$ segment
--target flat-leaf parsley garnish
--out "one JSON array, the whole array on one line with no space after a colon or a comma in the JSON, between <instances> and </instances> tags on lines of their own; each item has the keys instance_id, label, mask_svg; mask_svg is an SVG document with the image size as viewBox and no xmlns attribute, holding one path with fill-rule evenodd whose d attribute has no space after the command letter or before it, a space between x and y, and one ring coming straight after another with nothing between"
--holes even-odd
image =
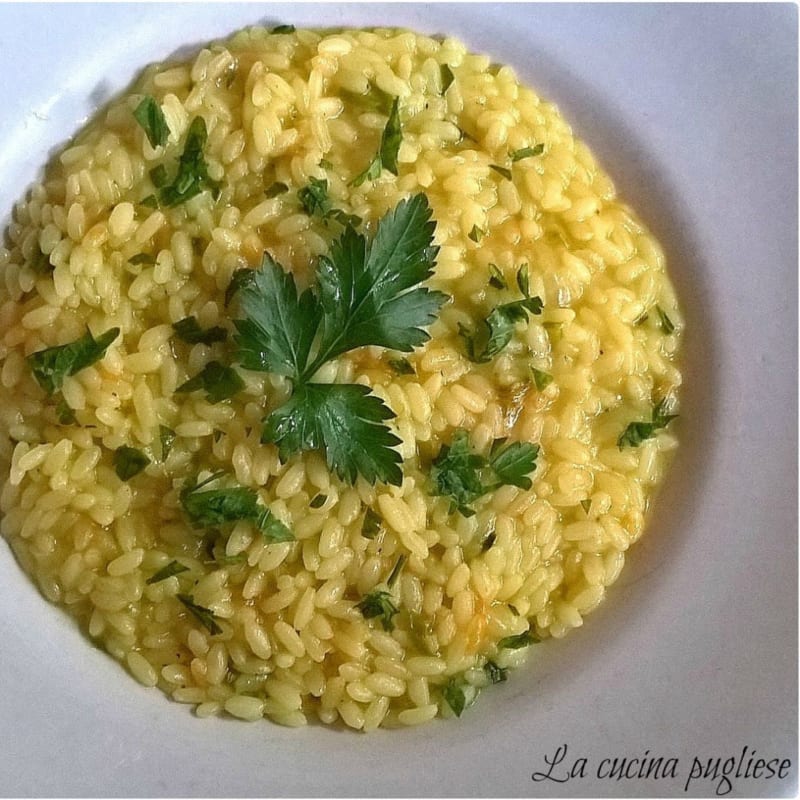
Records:
<instances>
[{"instance_id":1,"label":"flat-leaf parsley garnish","mask_svg":"<svg viewBox=\"0 0 800 800\"><path fill-rule=\"evenodd\" d=\"M384 169L396 176L398 175L398 164L397 160L400 146L402 141L402 129L399 114L399 100L395 98L390 109L389 118L382 134L379 151L364 171L357 176L350 184L354 186L359 186L367 180L376 180Z\"/></svg>"},{"instance_id":2,"label":"flat-leaf parsley garnish","mask_svg":"<svg viewBox=\"0 0 800 800\"><path fill-rule=\"evenodd\" d=\"M198 344L200 343L208 345L218 342L222 342L226 340L227 336L227 331L223 328L219 326L214 326L204 330L199 324L195 316L189 316L174 323L172 326L178 338L187 343L192 344Z\"/></svg>"},{"instance_id":3,"label":"flat-leaf parsley garnish","mask_svg":"<svg viewBox=\"0 0 800 800\"><path fill-rule=\"evenodd\" d=\"M113 463L117 475L122 481L127 481L134 477L146 468L152 462L146 454L139 450L129 446L123 445L115 450L113 458Z\"/></svg>"},{"instance_id":4,"label":"flat-leaf parsley garnish","mask_svg":"<svg viewBox=\"0 0 800 800\"><path fill-rule=\"evenodd\" d=\"M371 345L409 352L430 338L424 328L432 323L447 296L418 285L431 276L438 248L432 245L435 224L425 195L418 195L403 201L379 221L374 238L370 241L348 224L327 257L321 257L317 269L317 286L299 293L292 275L287 273L267 254L260 268L236 292L244 318L235 321L239 363L246 369L276 373L288 377L294 386L291 398L266 418L261 441L277 444L283 460L300 451L324 449L329 467L343 479L354 482L358 473L371 482L401 483L400 456L394 448L400 442L384 423L394 415L382 401L362 385L314 383L312 379L322 365L355 348Z\"/></svg>"},{"instance_id":5,"label":"flat-leaf parsley garnish","mask_svg":"<svg viewBox=\"0 0 800 800\"><path fill-rule=\"evenodd\" d=\"M95 340L90 331L78 339L68 344L48 348L31 354L27 358L34 376L39 384L49 395L61 388L66 377L74 375L102 358L110 344L114 342L120 333L120 328L111 328Z\"/></svg>"},{"instance_id":6,"label":"flat-leaf parsley garnish","mask_svg":"<svg viewBox=\"0 0 800 800\"><path fill-rule=\"evenodd\" d=\"M189 393L205 389L209 403L215 404L231 398L246 386L244 381L234 369L223 365L217 361L213 360L206 364L202 371L178 387L175 391L179 393Z\"/></svg>"},{"instance_id":7,"label":"flat-leaf parsley garnish","mask_svg":"<svg viewBox=\"0 0 800 800\"><path fill-rule=\"evenodd\" d=\"M221 627L218 624L212 611L195 603L192 595L177 594L176 597L203 626L207 628L211 635L217 635L223 632Z\"/></svg>"},{"instance_id":8,"label":"flat-leaf parsley garnish","mask_svg":"<svg viewBox=\"0 0 800 800\"><path fill-rule=\"evenodd\" d=\"M162 204L169 207L178 205L194 197L206 189L218 192L219 184L208 176L208 166L203 152L208 137L206 124L203 118L198 116L194 118L190 125L186 138L183 152L179 159L177 174L172 183L161 188L159 194L159 199Z\"/></svg>"},{"instance_id":9,"label":"flat-leaf parsley garnish","mask_svg":"<svg viewBox=\"0 0 800 800\"><path fill-rule=\"evenodd\" d=\"M496 440L488 458L472 451L468 434L464 429L457 429L450 445L444 445L432 464L430 472L435 494L451 498L451 511L457 510L464 516L471 516L476 512L469 506L480 498L504 485L513 485L527 490L533 486L529 474L535 470L539 449L537 444L515 442L507 445L504 440Z\"/></svg>"},{"instance_id":10,"label":"flat-leaf parsley garnish","mask_svg":"<svg viewBox=\"0 0 800 800\"><path fill-rule=\"evenodd\" d=\"M630 447L636 447L646 440L654 437L658 431L664 428L679 415L667 413L667 398L663 398L654 408L650 422L640 421L630 423L619 438L617 443L619 448Z\"/></svg>"}]
</instances>

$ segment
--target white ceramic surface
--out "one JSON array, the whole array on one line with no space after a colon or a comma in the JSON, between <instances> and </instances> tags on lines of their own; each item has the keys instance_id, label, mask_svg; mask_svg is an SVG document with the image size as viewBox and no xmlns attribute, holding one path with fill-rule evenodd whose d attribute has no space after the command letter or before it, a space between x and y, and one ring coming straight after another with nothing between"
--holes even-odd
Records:
<instances>
[{"instance_id":1,"label":"white ceramic surface","mask_svg":"<svg viewBox=\"0 0 800 800\"><path fill-rule=\"evenodd\" d=\"M567 639L541 646L528 668L488 691L461 720L366 736L313 727L299 731L223 719L197 720L188 709L136 684L113 660L91 646L64 614L41 599L0 539L0 795L538 796L682 795L694 759L738 757L745 746L768 758L792 759L787 780L734 780L732 796L795 795L797 774L797 9L794 5L368 5L0 5L0 219L46 159L100 103L125 87L144 65L249 24L402 25L460 36L472 47L508 64L561 108L662 242L687 316L685 388L679 430L684 443L647 530L607 602ZM656 780L597 779L602 758L678 757L677 778ZM585 775L563 783L530 779L563 743L569 751L552 776L562 778L576 758L586 758ZM695 780L687 795L713 795L719 781Z\"/></svg>"}]
</instances>

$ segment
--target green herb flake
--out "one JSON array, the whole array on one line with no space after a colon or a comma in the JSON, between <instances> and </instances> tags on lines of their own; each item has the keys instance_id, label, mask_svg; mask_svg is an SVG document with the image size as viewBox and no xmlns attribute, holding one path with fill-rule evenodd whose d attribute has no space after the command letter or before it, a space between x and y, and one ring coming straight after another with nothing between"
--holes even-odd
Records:
<instances>
[{"instance_id":1,"label":"green herb flake","mask_svg":"<svg viewBox=\"0 0 800 800\"><path fill-rule=\"evenodd\" d=\"M321 494L317 494L309 503L310 508L314 509L318 509L322 507L326 503L327 499L327 495Z\"/></svg>"},{"instance_id":2,"label":"green herb flake","mask_svg":"<svg viewBox=\"0 0 800 800\"><path fill-rule=\"evenodd\" d=\"M396 582L407 560L407 556L403 555L400 555L397 560L387 580L387 587L392 588Z\"/></svg>"},{"instance_id":3,"label":"green herb flake","mask_svg":"<svg viewBox=\"0 0 800 800\"><path fill-rule=\"evenodd\" d=\"M176 560L173 560L156 572L156 573L146 580L147 585L158 583L170 577L189 571L189 568Z\"/></svg>"},{"instance_id":4,"label":"green herb flake","mask_svg":"<svg viewBox=\"0 0 800 800\"><path fill-rule=\"evenodd\" d=\"M328 183L327 179L319 179L311 176L307 185L298 191L298 199L306 213L310 216L318 215L324 218L330 212L332 207L331 202L328 196Z\"/></svg>"},{"instance_id":5,"label":"green herb flake","mask_svg":"<svg viewBox=\"0 0 800 800\"><path fill-rule=\"evenodd\" d=\"M159 437L161 449L161 461L166 461L172 448L177 435L174 430L164 425L159 425Z\"/></svg>"},{"instance_id":6,"label":"green herb flake","mask_svg":"<svg viewBox=\"0 0 800 800\"><path fill-rule=\"evenodd\" d=\"M550 374L532 367L531 370L535 385L538 391L543 391L553 382L553 376Z\"/></svg>"},{"instance_id":7,"label":"green herb flake","mask_svg":"<svg viewBox=\"0 0 800 800\"><path fill-rule=\"evenodd\" d=\"M252 285L255 279L255 271L248 268L241 268L234 271L232 275L231 280L226 290L224 302L225 307L228 307L237 293L244 287Z\"/></svg>"},{"instance_id":8,"label":"green herb flake","mask_svg":"<svg viewBox=\"0 0 800 800\"><path fill-rule=\"evenodd\" d=\"M267 199L271 199L286 193L290 190L286 183L276 181L267 188L264 193Z\"/></svg>"},{"instance_id":9,"label":"green herb flake","mask_svg":"<svg viewBox=\"0 0 800 800\"><path fill-rule=\"evenodd\" d=\"M192 595L178 594L175 596L201 624L209 631L212 636L220 634L223 632L222 628L218 625L212 611L195 603Z\"/></svg>"},{"instance_id":10,"label":"green herb flake","mask_svg":"<svg viewBox=\"0 0 800 800\"><path fill-rule=\"evenodd\" d=\"M473 704L477 698L479 692L477 688L468 683L463 677L457 676L452 676L442 690L442 695L446 703L457 717L461 717L464 710Z\"/></svg>"},{"instance_id":11,"label":"green herb flake","mask_svg":"<svg viewBox=\"0 0 800 800\"><path fill-rule=\"evenodd\" d=\"M294 541L295 537L291 530L281 521L267 508L264 508L259 511L255 521L256 525L264 538L269 543L278 543Z\"/></svg>"},{"instance_id":12,"label":"green herb flake","mask_svg":"<svg viewBox=\"0 0 800 800\"><path fill-rule=\"evenodd\" d=\"M283 24L273 27L270 31L271 34L290 34L296 32L296 26L289 24Z\"/></svg>"},{"instance_id":13,"label":"green herb flake","mask_svg":"<svg viewBox=\"0 0 800 800\"><path fill-rule=\"evenodd\" d=\"M484 671L491 684L495 684L505 682L508 676L508 669L499 667L493 660L488 660L484 666Z\"/></svg>"},{"instance_id":14,"label":"green herb flake","mask_svg":"<svg viewBox=\"0 0 800 800\"><path fill-rule=\"evenodd\" d=\"M135 448L123 445L115 450L113 458L113 464L117 475L122 481L127 481L142 472L151 462L149 458L141 451Z\"/></svg>"},{"instance_id":15,"label":"green herb flake","mask_svg":"<svg viewBox=\"0 0 800 800\"><path fill-rule=\"evenodd\" d=\"M508 289L508 284L501 270L493 263L489 265L489 270L490 276L489 281L489 285L496 289L503 290Z\"/></svg>"},{"instance_id":16,"label":"green herb flake","mask_svg":"<svg viewBox=\"0 0 800 800\"><path fill-rule=\"evenodd\" d=\"M324 158L319 161L319 166L327 171L330 171L334 169L334 166L332 162L325 158Z\"/></svg>"},{"instance_id":17,"label":"green herb flake","mask_svg":"<svg viewBox=\"0 0 800 800\"><path fill-rule=\"evenodd\" d=\"M153 255L146 253L139 253L128 259L128 263L132 265L146 265L150 266L155 264L156 260Z\"/></svg>"},{"instance_id":18,"label":"green herb flake","mask_svg":"<svg viewBox=\"0 0 800 800\"><path fill-rule=\"evenodd\" d=\"M658 304L655 308L659 318L659 324L664 334L669 335L675 331L675 326L666 313Z\"/></svg>"},{"instance_id":19,"label":"green herb flake","mask_svg":"<svg viewBox=\"0 0 800 800\"><path fill-rule=\"evenodd\" d=\"M513 151L509 154L512 162L516 163L519 160L540 155L544 152L544 143L539 143L531 147L526 147Z\"/></svg>"},{"instance_id":20,"label":"green herb flake","mask_svg":"<svg viewBox=\"0 0 800 800\"><path fill-rule=\"evenodd\" d=\"M467 237L474 242L478 244L485 235L485 231L476 225L473 226Z\"/></svg>"},{"instance_id":21,"label":"green herb flake","mask_svg":"<svg viewBox=\"0 0 800 800\"><path fill-rule=\"evenodd\" d=\"M50 261L49 255L45 254L37 242L33 255L27 265L37 274L47 274L52 272L54 268Z\"/></svg>"},{"instance_id":22,"label":"green herb flake","mask_svg":"<svg viewBox=\"0 0 800 800\"><path fill-rule=\"evenodd\" d=\"M443 445L438 455L433 461L430 472L434 494L450 498L451 510L458 510L463 516L470 517L476 512L469 506L478 499L504 485L513 485L527 490L531 488L532 482L528 475L535 470L539 449L538 445L519 442L507 444L502 440L497 441L488 459L472 451L468 434L464 429L457 429L450 445Z\"/></svg>"},{"instance_id":23,"label":"green herb flake","mask_svg":"<svg viewBox=\"0 0 800 800\"><path fill-rule=\"evenodd\" d=\"M364 171L355 177L351 182L351 186L359 186L368 180L372 181L376 180L384 169L396 176L398 175L398 164L397 159L402 139L402 128L399 113L399 98L394 98L389 114L389 118L383 132L378 153L372 160Z\"/></svg>"},{"instance_id":24,"label":"green herb flake","mask_svg":"<svg viewBox=\"0 0 800 800\"><path fill-rule=\"evenodd\" d=\"M363 537L371 540L376 538L382 527L382 519L372 508L368 507L364 516L362 524L361 534Z\"/></svg>"},{"instance_id":25,"label":"green herb flake","mask_svg":"<svg viewBox=\"0 0 800 800\"><path fill-rule=\"evenodd\" d=\"M96 339L88 329L85 335L71 343L48 348L31 354L26 358L38 383L49 395L61 388L66 377L75 375L83 369L102 359L108 347L116 340L120 333L120 328L112 328Z\"/></svg>"},{"instance_id":26,"label":"green herb flake","mask_svg":"<svg viewBox=\"0 0 800 800\"><path fill-rule=\"evenodd\" d=\"M138 205L140 205L148 208L155 209L159 207L158 198L153 194L151 194L138 201Z\"/></svg>"},{"instance_id":27,"label":"green herb flake","mask_svg":"<svg viewBox=\"0 0 800 800\"><path fill-rule=\"evenodd\" d=\"M157 188L161 188L168 183L168 174L164 164L160 164L150 170L149 173L150 178L153 184Z\"/></svg>"},{"instance_id":28,"label":"green herb flake","mask_svg":"<svg viewBox=\"0 0 800 800\"><path fill-rule=\"evenodd\" d=\"M505 167L493 164L489 164L490 168L507 180L512 180L512 175L511 170Z\"/></svg>"},{"instance_id":29,"label":"green herb flake","mask_svg":"<svg viewBox=\"0 0 800 800\"><path fill-rule=\"evenodd\" d=\"M71 425L77 422L74 410L68 405L65 399L61 397L56 407L56 415L58 420L61 425Z\"/></svg>"},{"instance_id":30,"label":"green herb flake","mask_svg":"<svg viewBox=\"0 0 800 800\"><path fill-rule=\"evenodd\" d=\"M394 627L393 617L400 611L392 600L390 593L382 590L375 590L367 595L356 606L361 612L365 619L379 618L385 631L392 631Z\"/></svg>"},{"instance_id":31,"label":"green herb flake","mask_svg":"<svg viewBox=\"0 0 800 800\"><path fill-rule=\"evenodd\" d=\"M215 473L198 485L191 481L180 491L180 502L191 523L197 528L207 528L241 520L258 521L263 510L258 501L258 496L254 490L240 486L218 489L204 489L208 484L219 479L224 473Z\"/></svg>"},{"instance_id":32,"label":"green herb flake","mask_svg":"<svg viewBox=\"0 0 800 800\"><path fill-rule=\"evenodd\" d=\"M226 340L227 336L227 332L223 327L216 326L203 330L200 326L195 316L189 316L173 324L172 326L178 338L187 343L192 344L201 344L210 345L216 342L222 342Z\"/></svg>"},{"instance_id":33,"label":"green herb flake","mask_svg":"<svg viewBox=\"0 0 800 800\"><path fill-rule=\"evenodd\" d=\"M442 87L441 93L444 95L453 83L455 79L455 76L451 68L448 64L440 64L441 83Z\"/></svg>"},{"instance_id":34,"label":"green herb flake","mask_svg":"<svg viewBox=\"0 0 800 800\"><path fill-rule=\"evenodd\" d=\"M640 421L630 423L619 438L617 443L619 448L639 446L642 442L655 436L659 430L663 429L679 415L666 413L667 405L667 398L663 398L654 408L649 422Z\"/></svg>"},{"instance_id":35,"label":"green herb flake","mask_svg":"<svg viewBox=\"0 0 800 800\"><path fill-rule=\"evenodd\" d=\"M590 512L592 504L591 498L581 499L580 504L584 511L587 516Z\"/></svg>"},{"instance_id":36,"label":"green herb flake","mask_svg":"<svg viewBox=\"0 0 800 800\"><path fill-rule=\"evenodd\" d=\"M133 112L135 118L144 131L152 148L166 145L170 132L169 127L160 106L152 96L146 95Z\"/></svg>"},{"instance_id":37,"label":"green herb flake","mask_svg":"<svg viewBox=\"0 0 800 800\"><path fill-rule=\"evenodd\" d=\"M234 369L223 365L217 361L213 360L204 366L202 371L178 387L175 391L179 393L190 393L195 391L204 390L210 403L215 404L231 398L245 387L245 382Z\"/></svg>"},{"instance_id":38,"label":"green herb flake","mask_svg":"<svg viewBox=\"0 0 800 800\"><path fill-rule=\"evenodd\" d=\"M398 358L396 359L389 359L387 363L394 372L399 375L415 375L416 373L414 368L407 358Z\"/></svg>"},{"instance_id":39,"label":"green herb flake","mask_svg":"<svg viewBox=\"0 0 800 800\"><path fill-rule=\"evenodd\" d=\"M246 369L275 373L290 378L294 388L290 399L267 417L262 432L262 442L277 443L282 461L299 451L324 449L329 468L351 484L359 474L372 484L377 480L398 484L402 479L399 453L393 448L401 442L384 423L393 416L391 410L363 384L313 384L312 378L322 365L355 348L372 345L408 353L430 338L424 328L432 323L446 296L417 285L431 276L438 249L431 244L435 227L425 195L418 195L402 202L380 220L371 242L349 225L333 244L329 255L318 259L316 286L299 294L293 277L267 254L252 283L239 289L239 306L246 318L235 320L238 362Z\"/></svg>"},{"instance_id":40,"label":"green herb flake","mask_svg":"<svg viewBox=\"0 0 800 800\"><path fill-rule=\"evenodd\" d=\"M219 187L218 183L212 180L208 174L208 166L203 153L208 137L206 124L203 118L199 116L193 119L188 129L183 152L179 159L177 174L171 185L167 185L161 188L159 196L161 203L168 207L172 207L188 201L206 189L217 191Z\"/></svg>"},{"instance_id":41,"label":"green herb flake","mask_svg":"<svg viewBox=\"0 0 800 800\"><path fill-rule=\"evenodd\" d=\"M490 531L483 540L481 544L481 552L487 552L495 544L497 536L495 531Z\"/></svg>"},{"instance_id":42,"label":"green herb flake","mask_svg":"<svg viewBox=\"0 0 800 800\"><path fill-rule=\"evenodd\" d=\"M497 644L498 650L506 649L517 650L535 643L539 643L540 639L531 631L526 631L522 633L502 638Z\"/></svg>"}]
</instances>

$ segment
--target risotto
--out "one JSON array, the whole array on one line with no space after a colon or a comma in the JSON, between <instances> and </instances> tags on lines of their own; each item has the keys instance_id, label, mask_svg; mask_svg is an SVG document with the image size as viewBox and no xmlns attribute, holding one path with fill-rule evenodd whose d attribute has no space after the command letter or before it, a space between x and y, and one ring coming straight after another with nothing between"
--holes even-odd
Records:
<instances>
[{"instance_id":1,"label":"risotto","mask_svg":"<svg viewBox=\"0 0 800 800\"><path fill-rule=\"evenodd\" d=\"M553 637L563 637L602 601L644 528L648 504L676 444L672 429L681 377L676 360L683 323L660 248L553 105L519 82L512 69L469 53L461 42L394 30L311 30L251 28L200 51L193 61L152 66L79 133L15 210L0 257L0 504L2 535L45 597L65 610L140 682L193 707L200 718L220 714L297 726L316 720L367 730L459 715Z\"/></svg>"}]
</instances>

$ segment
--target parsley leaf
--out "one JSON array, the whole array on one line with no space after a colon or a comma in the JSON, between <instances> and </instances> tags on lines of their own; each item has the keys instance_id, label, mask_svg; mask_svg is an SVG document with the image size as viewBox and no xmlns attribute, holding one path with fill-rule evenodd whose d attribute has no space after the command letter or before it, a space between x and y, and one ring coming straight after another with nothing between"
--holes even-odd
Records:
<instances>
[{"instance_id":1,"label":"parsley leaf","mask_svg":"<svg viewBox=\"0 0 800 800\"><path fill-rule=\"evenodd\" d=\"M271 34L290 34L295 32L296 30L295 26L291 24L284 24L273 27L270 31Z\"/></svg>"},{"instance_id":2,"label":"parsley leaf","mask_svg":"<svg viewBox=\"0 0 800 800\"><path fill-rule=\"evenodd\" d=\"M679 415L666 413L667 399L663 398L654 408L650 422L639 421L630 423L618 440L617 444L620 449L627 446L636 447L646 440L654 437L658 431L666 427L670 421L674 419Z\"/></svg>"},{"instance_id":3,"label":"parsley leaf","mask_svg":"<svg viewBox=\"0 0 800 800\"><path fill-rule=\"evenodd\" d=\"M156 261L155 257L153 255L146 253L140 253L131 257L128 261L128 263L135 266L140 265L154 265Z\"/></svg>"},{"instance_id":4,"label":"parsley leaf","mask_svg":"<svg viewBox=\"0 0 800 800\"><path fill-rule=\"evenodd\" d=\"M365 538L372 540L376 538L382 527L382 518L370 507L368 507L364 516L362 523L361 535Z\"/></svg>"},{"instance_id":5,"label":"parsley leaf","mask_svg":"<svg viewBox=\"0 0 800 800\"><path fill-rule=\"evenodd\" d=\"M495 684L506 681L507 677L508 669L499 667L493 660L488 660L484 666L484 670L491 684Z\"/></svg>"},{"instance_id":6,"label":"parsley leaf","mask_svg":"<svg viewBox=\"0 0 800 800\"><path fill-rule=\"evenodd\" d=\"M544 152L544 143L539 143L533 146L526 147L513 151L509 154L512 162L516 162L524 158L533 157L540 155Z\"/></svg>"},{"instance_id":7,"label":"parsley leaf","mask_svg":"<svg viewBox=\"0 0 800 800\"><path fill-rule=\"evenodd\" d=\"M77 419L74 411L67 403L65 399L62 396L56 407L56 415L58 420L61 425L71 425L76 423Z\"/></svg>"},{"instance_id":8,"label":"parsley leaf","mask_svg":"<svg viewBox=\"0 0 800 800\"><path fill-rule=\"evenodd\" d=\"M271 199L289 191L288 185L282 182L274 182L271 186L266 189L264 193L267 199Z\"/></svg>"},{"instance_id":9,"label":"parsley leaf","mask_svg":"<svg viewBox=\"0 0 800 800\"><path fill-rule=\"evenodd\" d=\"M160 106L152 96L146 95L133 112L135 118L144 131L152 148L166 145L170 130Z\"/></svg>"},{"instance_id":10,"label":"parsley leaf","mask_svg":"<svg viewBox=\"0 0 800 800\"><path fill-rule=\"evenodd\" d=\"M591 498L585 498L580 501L580 504L584 511L587 515L590 513L592 502Z\"/></svg>"},{"instance_id":11,"label":"parsley leaf","mask_svg":"<svg viewBox=\"0 0 800 800\"><path fill-rule=\"evenodd\" d=\"M465 709L474 703L477 698L479 692L477 688L468 683L463 677L453 676L444 687L442 691L443 698L456 716L460 717Z\"/></svg>"},{"instance_id":12,"label":"parsley leaf","mask_svg":"<svg viewBox=\"0 0 800 800\"><path fill-rule=\"evenodd\" d=\"M194 316L189 316L171 325L178 337L183 341L190 344L196 344L200 343L208 345L217 342L225 341L227 337L227 332L224 328L217 326L204 330L200 327L196 317Z\"/></svg>"},{"instance_id":13,"label":"parsley leaf","mask_svg":"<svg viewBox=\"0 0 800 800\"><path fill-rule=\"evenodd\" d=\"M304 209L309 216L318 215L324 217L331 211L332 207L331 202L328 196L328 183L327 179L319 179L311 176L307 185L299 190L297 194L299 200Z\"/></svg>"},{"instance_id":14,"label":"parsley leaf","mask_svg":"<svg viewBox=\"0 0 800 800\"><path fill-rule=\"evenodd\" d=\"M176 393L189 393L200 390L206 391L209 402L213 404L229 399L245 387L245 382L233 368L225 366L213 359L204 367L202 371L181 385L176 388Z\"/></svg>"},{"instance_id":15,"label":"parsley leaf","mask_svg":"<svg viewBox=\"0 0 800 800\"><path fill-rule=\"evenodd\" d=\"M503 440L496 441L489 459L472 451L467 432L459 428L454 434L451 444L443 446L431 467L430 474L435 494L451 498L451 510L458 510L465 518L475 514L470 505L483 496L504 485L514 485L527 490L533 485L528 475L535 470L539 449L538 445L518 442L506 445Z\"/></svg>"},{"instance_id":16,"label":"parsley leaf","mask_svg":"<svg viewBox=\"0 0 800 800\"><path fill-rule=\"evenodd\" d=\"M65 377L74 375L102 358L108 346L116 340L120 332L120 328L112 328L95 340L89 329L84 336L68 344L48 348L29 355L27 359L35 378L39 384L48 394L52 394L62 387Z\"/></svg>"},{"instance_id":17,"label":"parsley leaf","mask_svg":"<svg viewBox=\"0 0 800 800\"><path fill-rule=\"evenodd\" d=\"M527 267L523 266L518 270L517 277L518 286L524 295L523 299L499 305L493 309L479 327L477 332L472 332L459 324L459 333L464 340L468 358L475 363L484 363L489 361L509 344L513 337L516 323L527 322L529 314L539 315L544 307L539 296L530 297L529 292L529 283Z\"/></svg>"},{"instance_id":18,"label":"parsley leaf","mask_svg":"<svg viewBox=\"0 0 800 800\"><path fill-rule=\"evenodd\" d=\"M502 272L493 262L489 267L490 276L489 281L490 286L497 289L508 289L508 284Z\"/></svg>"},{"instance_id":19,"label":"parsley leaf","mask_svg":"<svg viewBox=\"0 0 800 800\"><path fill-rule=\"evenodd\" d=\"M390 409L366 387L358 384L312 384L300 385L286 404L275 410L266 420L262 435L262 442L277 443L282 461L299 451L325 449L328 466L342 479L354 483L359 473L370 483L380 480L399 485L402 479L400 454L393 448L401 442L382 422L394 416Z\"/></svg>"},{"instance_id":20,"label":"parsley leaf","mask_svg":"<svg viewBox=\"0 0 800 800\"><path fill-rule=\"evenodd\" d=\"M163 581L170 577L189 571L189 568L176 560L173 560L159 570L146 580L146 585L151 585Z\"/></svg>"},{"instance_id":21,"label":"parsley leaf","mask_svg":"<svg viewBox=\"0 0 800 800\"><path fill-rule=\"evenodd\" d=\"M150 178L153 184L156 188L161 188L168 183L168 174L166 168L163 164L160 164L150 170L149 173Z\"/></svg>"},{"instance_id":22,"label":"parsley leaf","mask_svg":"<svg viewBox=\"0 0 800 800\"><path fill-rule=\"evenodd\" d=\"M440 67L442 90L441 92L443 96L455 80L455 76L451 68L448 64L441 64Z\"/></svg>"},{"instance_id":23,"label":"parsley leaf","mask_svg":"<svg viewBox=\"0 0 800 800\"><path fill-rule=\"evenodd\" d=\"M239 290L246 286L250 285L254 282L256 271L248 268L241 268L234 271L229 284L226 290L224 301L225 308L227 308Z\"/></svg>"},{"instance_id":24,"label":"parsley leaf","mask_svg":"<svg viewBox=\"0 0 800 800\"><path fill-rule=\"evenodd\" d=\"M327 495L322 494L318 494L312 498L308 506L312 509L319 509L326 503L327 499Z\"/></svg>"},{"instance_id":25,"label":"parsley leaf","mask_svg":"<svg viewBox=\"0 0 800 800\"><path fill-rule=\"evenodd\" d=\"M497 644L498 650L507 649L519 649L541 641L531 630L518 634L502 638Z\"/></svg>"},{"instance_id":26,"label":"parsley leaf","mask_svg":"<svg viewBox=\"0 0 800 800\"><path fill-rule=\"evenodd\" d=\"M382 423L393 416L390 410L364 386L309 383L321 365L355 348L371 345L409 352L430 338L424 327L432 323L446 296L417 285L431 276L438 248L431 245L435 228L425 195L418 195L402 202L380 220L371 243L348 223L341 237L333 243L329 256L319 258L316 287L299 294L294 279L266 254L260 269L238 289L239 303L247 318L235 320L238 361L247 369L277 373L292 379L295 394L266 419L261 441L277 443L283 459L300 450L325 448L329 466L341 477L353 482L359 473L370 481L400 482L399 454L391 449L400 442Z\"/></svg>"},{"instance_id":27,"label":"parsley leaf","mask_svg":"<svg viewBox=\"0 0 800 800\"><path fill-rule=\"evenodd\" d=\"M376 180L384 168L397 177L398 169L397 159L402 139L402 129L399 114L399 98L394 98L389 114L389 118L383 132L378 153L363 172L358 175L351 183L352 186L359 186L367 180Z\"/></svg>"},{"instance_id":28,"label":"parsley leaf","mask_svg":"<svg viewBox=\"0 0 800 800\"><path fill-rule=\"evenodd\" d=\"M171 185L165 186L160 190L159 198L162 204L169 207L175 206L187 201L207 189L218 190L218 184L208 176L208 166L205 160L203 151L208 137L206 124L203 118L199 116L194 118L190 125L184 146L184 150L179 159L177 174Z\"/></svg>"},{"instance_id":29,"label":"parsley leaf","mask_svg":"<svg viewBox=\"0 0 800 800\"><path fill-rule=\"evenodd\" d=\"M393 616L397 614L399 610L392 600L391 594L387 591L379 590L375 590L365 596L363 600L356 605L365 619L369 619L379 617L385 631L392 631L394 628Z\"/></svg>"},{"instance_id":30,"label":"parsley leaf","mask_svg":"<svg viewBox=\"0 0 800 800\"><path fill-rule=\"evenodd\" d=\"M538 391L542 391L553 382L553 376L550 374L532 367L530 368L534 379L534 383Z\"/></svg>"},{"instance_id":31,"label":"parsley leaf","mask_svg":"<svg viewBox=\"0 0 800 800\"><path fill-rule=\"evenodd\" d=\"M490 168L499 174L504 178L508 180L512 180L512 175L511 170L506 167L498 166L500 165L490 164Z\"/></svg>"},{"instance_id":32,"label":"parsley leaf","mask_svg":"<svg viewBox=\"0 0 800 800\"><path fill-rule=\"evenodd\" d=\"M671 334L675 331L675 326L666 313L659 305L655 305L655 309L659 318L659 323L662 330L667 336Z\"/></svg>"},{"instance_id":33,"label":"parsley leaf","mask_svg":"<svg viewBox=\"0 0 800 800\"><path fill-rule=\"evenodd\" d=\"M473 227L469 233L468 238L474 242L478 244L485 234L485 231L477 226L478 225L473 225Z\"/></svg>"},{"instance_id":34,"label":"parsley leaf","mask_svg":"<svg viewBox=\"0 0 800 800\"><path fill-rule=\"evenodd\" d=\"M177 594L176 597L190 612L213 636L222 633L222 629L217 623L212 611L195 603L192 595Z\"/></svg>"},{"instance_id":35,"label":"parsley leaf","mask_svg":"<svg viewBox=\"0 0 800 800\"><path fill-rule=\"evenodd\" d=\"M415 375L416 373L414 368L407 358L399 358L397 359L389 359L387 363L394 372L399 375Z\"/></svg>"},{"instance_id":36,"label":"parsley leaf","mask_svg":"<svg viewBox=\"0 0 800 800\"><path fill-rule=\"evenodd\" d=\"M115 450L113 460L114 467L117 475L122 481L128 481L146 468L151 462L149 458L141 451L135 448L123 445Z\"/></svg>"},{"instance_id":37,"label":"parsley leaf","mask_svg":"<svg viewBox=\"0 0 800 800\"><path fill-rule=\"evenodd\" d=\"M159 425L159 434L161 449L161 460L165 462L171 450L177 435L173 429L163 425Z\"/></svg>"}]
</instances>

